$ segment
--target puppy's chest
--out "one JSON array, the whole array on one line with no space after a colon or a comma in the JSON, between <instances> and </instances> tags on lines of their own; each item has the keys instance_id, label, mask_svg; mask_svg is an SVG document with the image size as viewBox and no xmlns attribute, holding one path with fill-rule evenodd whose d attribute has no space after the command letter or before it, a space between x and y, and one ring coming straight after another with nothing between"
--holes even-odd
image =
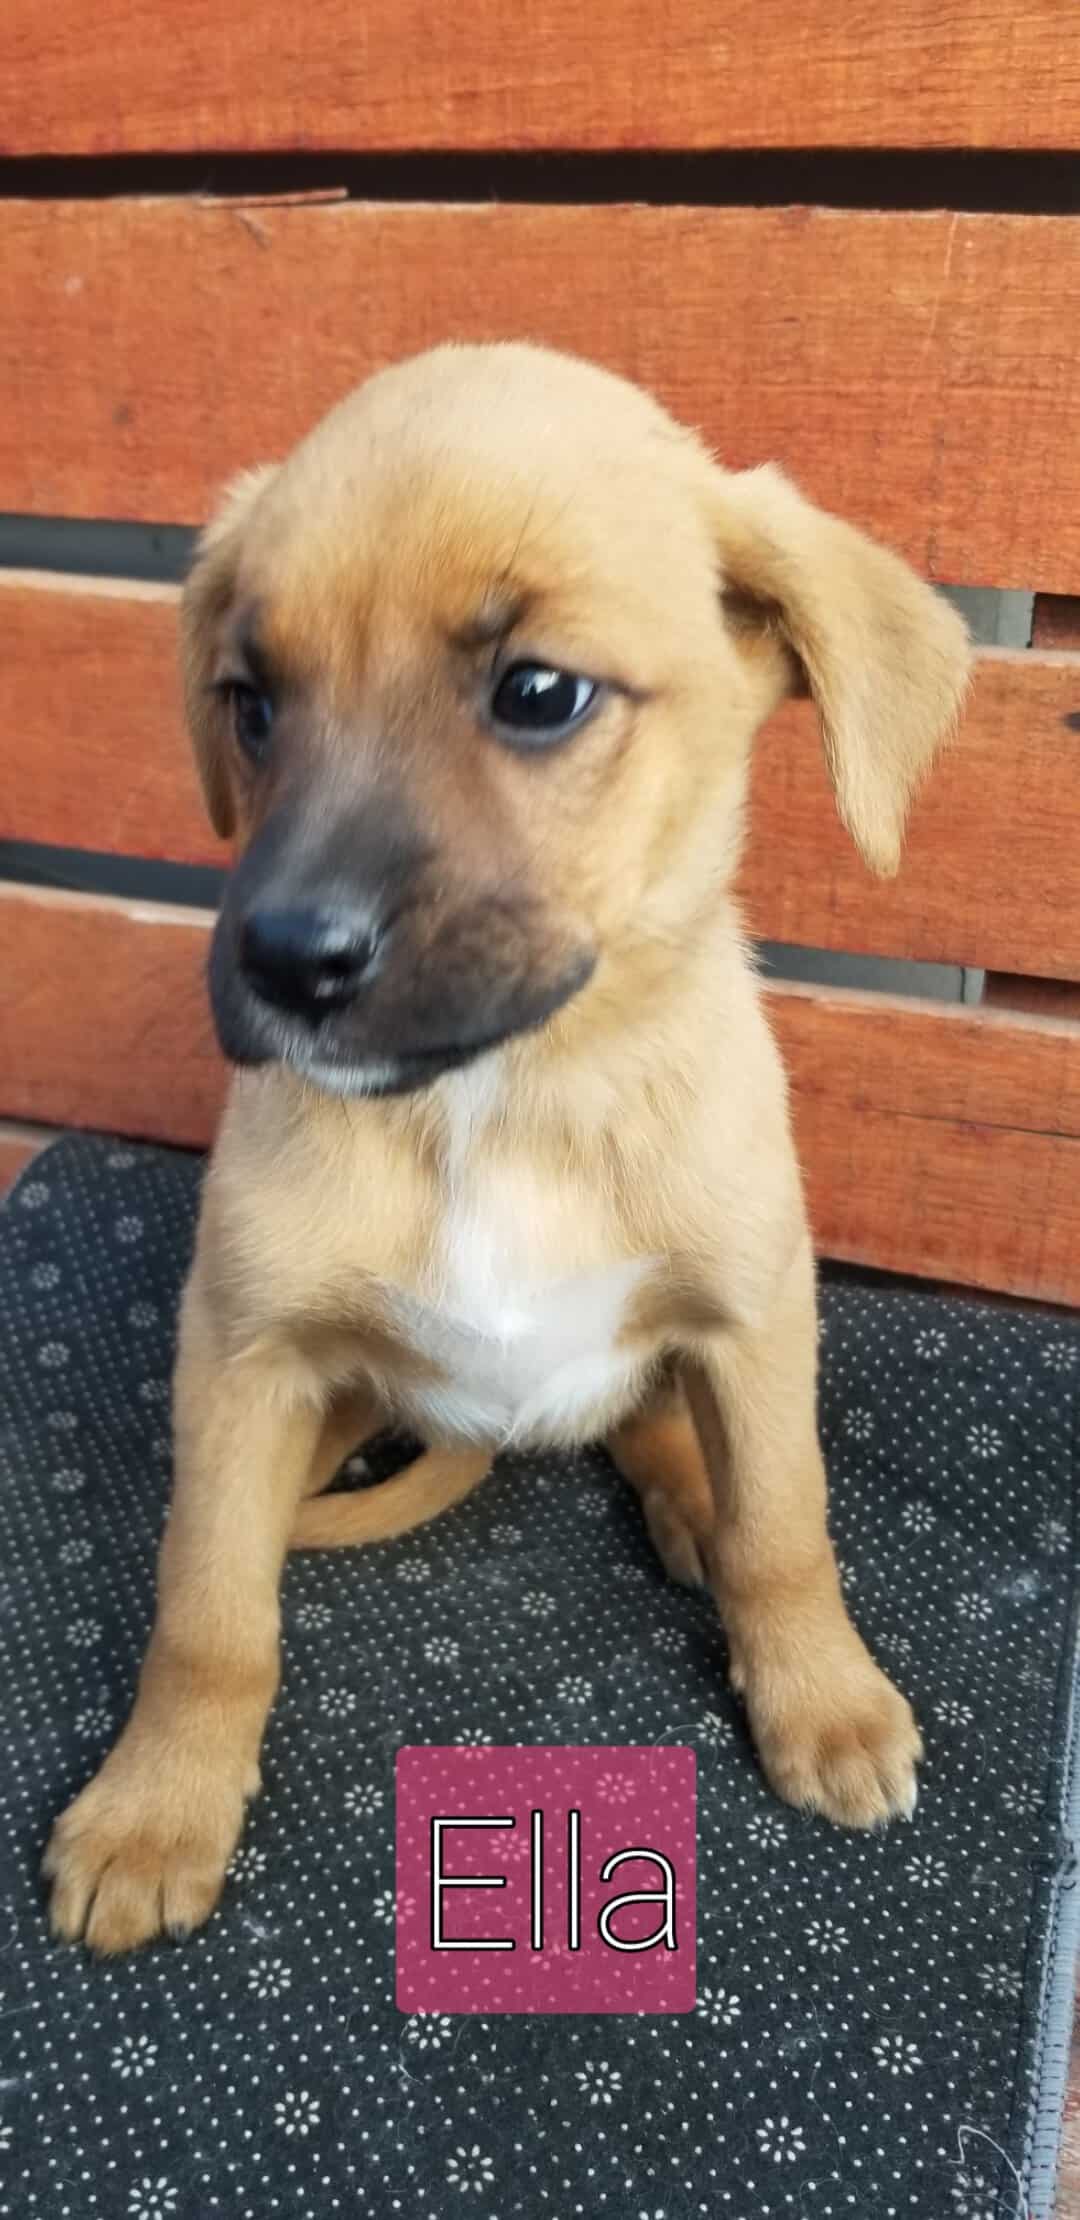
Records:
<instances>
[{"instance_id":1,"label":"puppy's chest","mask_svg":"<svg viewBox=\"0 0 1080 2220\"><path fill-rule=\"evenodd\" d=\"M601 1431L624 1407L642 1359L619 1340L633 1298L648 1270L648 1260L623 1255L613 1227L590 1199L538 1177L524 1167L474 1169L451 1185L435 1227L425 1270L415 1291L395 1290L395 1306L407 1346L422 1362L424 1376L407 1381L400 1397L419 1426L434 1436L497 1441L572 1441Z\"/></svg>"}]
</instances>

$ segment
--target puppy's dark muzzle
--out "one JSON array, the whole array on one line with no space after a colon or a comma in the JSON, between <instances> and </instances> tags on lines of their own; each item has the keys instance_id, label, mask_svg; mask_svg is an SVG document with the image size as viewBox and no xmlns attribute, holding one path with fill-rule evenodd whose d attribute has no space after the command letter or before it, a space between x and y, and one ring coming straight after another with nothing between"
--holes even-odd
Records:
<instances>
[{"instance_id":1,"label":"puppy's dark muzzle","mask_svg":"<svg viewBox=\"0 0 1080 2220\"><path fill-rule=\"evenodd\" d=\"M359 913L313 907L258 908L244 917L238 932L238 954L245 981L257 997L272 1009L314 1025L346 1009L370 985L377 967L384 935Z\"/></svg>"}]
</instances>

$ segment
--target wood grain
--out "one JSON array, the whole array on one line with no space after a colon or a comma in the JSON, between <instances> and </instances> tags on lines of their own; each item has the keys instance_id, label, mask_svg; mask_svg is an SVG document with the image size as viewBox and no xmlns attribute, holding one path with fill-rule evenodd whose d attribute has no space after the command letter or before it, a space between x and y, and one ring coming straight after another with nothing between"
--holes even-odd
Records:
<instances>
[{"instance_id":1,"label":"wood grain","mask_svg":"<svg viewBox=\"0 0 1080 2220\"><path fill-rule=\"evenodd\" d=\"M781 458L815 497L899 544L934 578L1068 593L1080 585L1080 442L1061 436L1077 406L1075 334L1080 316L1080 225L1069 218L783 209L329 204L286 206L119 200L92 202L7 202L0 279L0 501L6 508L44 514L198 521L233 467L280 453L333 401L374 366L445 337L526 336L590 354L652 387L733 465Z\"/></svg>"},{"instance_id":2,"label":"wood grain","mask_svg":"<svg viewBox=\"0 0 1080 2220\"><path fill-rule=\"evenodd\" d=\"M1057 979L1025 976L988 971L985 979L983 1001L989 1006L1080 1021L1080 985Z\"/></svg>"},{"instance_id":3,"label":"wood grain","mask_svg":"<svg viewBox=\"0 0 1080 2220\"><path fill-rule=\"evenodd\" d=\"M817 989L771 989L768 1000L791 1073L795 1119L819 1245L826 1254L887 1269L1076 1304L1080 1295L1080 1031L1066 1024ZM100 1128L197 1146L209 1139L222 1097L225 1075L212 1039L202 976L209 920L195 914L0 886L0 952L6 987L0 1036L1 1110L13 1118Z\"/></svg>"},{"instance_id":4,"label":"wood grain","mask_svg":"<svg viewBox=\"0 0 1080 2220\"><path fill-rule=\"evenodd\" d=\"M1062 2137L1054 2220L1080 2220L1080 2019L1075 2023L1062 2127Z\"/></svg>"},{"instance_id":5,"label":"wood grain","mask_svg":"<svg viewBox=\"0 0 1080 2220\"><path fill-rule=\"evenodd\" d=\"M757 740L749 846L742 882L748 921L763 939L1080 980L1080 843L1076 835L1076 795L1080 785L1080 736L1064 720L1080 711L1080 657L987 651L979 660L977 680L958 740L931 779L916 810L903 869L896 880L882 885L865 870L836 818L812 711L795 703L774 719ZM124 588L113 582L11 573L0 576L0 668L5 673L0 742L7 772L0 793L0 837L219 866L227 857L207 826L181 720L175 665L175 592L163 587Z\"/></svg>"},{"instance_id":6,"label":"wood grain","mask_svg":"<svg viewBox=\"0 0 1080 2220\"><path fill-rule=\"evenodd\" d=\"M225 1074L213 1037L203 976L210 920L205 913L49 891L31 892L0 881L0 961L6 986L0 1012L0 1114L20 1120L117 1132L194 1146L208 1142L222 1100Z\"/></svg>"},{"instance_id":7,"label":"wood grain","mask_svg":"<svg viewBox=\"0 0 1080 2220\"><path fill-rule=\"evenodd\" d=\"M177 648L177 592L173 588L43 573L0 573L0 668L4 672L0 734L5 773L0 792L0 837L194 864L222 864L228 856L209 828L182 715Z\"/></svg>"},{"instance_id":8,"label":"wood grain","mask_svg":"<svg viewBox=\"0 0 1080 2220\"><path fill-rule=\"evenodd\" d=\"M1080 649L1080 597L1062 595L1040 594L1035 597L1032 616L1031 642L1033 646L1055 649Z\"/></svg>"},{"instance_id":9,"label":"wood grain","mask_svg":"<svg viewBox=\"0 0 1080 2220\"><path fill-rule=\"evenodd\" d=\"M988 650L978 658L975 685L956 739L928 780L914 811L901 870L894 881L879 882L862 866L837 818L810 707L792 703L763 730L756 743L748 849L743 884L748 921L759 937L823 948L964 964L1080 982L1080 843L1076 797L1080 787L1080 733L1066 721L1080 709L1080 657Z\"/></svg>"},{"instance_id":10,"label":"wood grain","mask_svg":"<svg viewBox=\"0 0 1080 2220\"><path fill-rule=\"evenodd\" d=\"M752 9L717 0L593 0L586 19L571 0L536 0L525 36L515 36L497 0L451 10L437 0L322 0L318 9L299 11L276 0L242 0L230 8L227 38L211 0L97 0L92 38L77 0L8 0L0 25L0 80L15 91L0 126L3 152L319 148L331 149L897 146L1076 147L1080 139L1080 66L1068 6L1060 0L1014 5L1005 0L897 0L886 10L828 0L759 0Z\"/></svg>"},{"instance_id":11,"label":"wood grain","mask_svg":"<svg viewBox=\"0 0 1080 2220\"><path fill-rule=\"evenodd\" d=\"M851 1262L1069 1304L1080 1303L1080 1030L1071 1025L860 994L788 987L770 994L771 1009L792 1081L795 1124L818 1242L822 1252Z\"/></svg>"}]
</instances>

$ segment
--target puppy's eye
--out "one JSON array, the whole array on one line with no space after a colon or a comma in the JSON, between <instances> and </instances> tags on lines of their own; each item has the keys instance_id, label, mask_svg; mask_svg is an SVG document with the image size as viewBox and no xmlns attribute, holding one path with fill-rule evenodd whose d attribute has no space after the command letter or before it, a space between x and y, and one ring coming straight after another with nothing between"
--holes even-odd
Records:
<instances>
[{"instance_id":1,"label":"puppy's eye","mask_svg":"<svg viewBox=\"0 0 1080 2220\"><path fill-rule=\"evenodd\" d=\"M242 682L230 682L227 690L234 730L238 743L254 764L261 763L265 755L273 718L273 706L268 695L257 688Z\"/></svg>"},{"instance_id":2,"label":"puppy's eye","mask_svg":"<svg viewBox=\"0 0 1080 2220\"><path fill-rule=\"evenodd\" d=\"M522 744L549 742L577 729L602 692L597 682L569 671L526 662L513 665L498 681L492 700L492 716Z\"/></svg>"}]
</instances>

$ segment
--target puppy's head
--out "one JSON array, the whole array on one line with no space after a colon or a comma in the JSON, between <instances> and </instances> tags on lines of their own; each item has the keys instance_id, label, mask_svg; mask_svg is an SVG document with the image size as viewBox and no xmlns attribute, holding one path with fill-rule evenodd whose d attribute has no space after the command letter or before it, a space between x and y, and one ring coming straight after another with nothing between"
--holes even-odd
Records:
<instances>
[{"instance_id":1,"label":"puppy's head","mask_svg":"<svg viewBox=\"0 0 1080 2220\"><path fill-rule=\"evenodd\" d=\"M210 988L224 1051L238 1062L287 1061L326 1088L346 1092L413 1088L511 1035L543 1025L573 996L628 993L676 953L732 874L748 743L783 693L808 688L817 701L840 811L873 868L895 869L909 797L955 712L968 664L961 623L899 560L808 504L776 470L727 474L646 395L594 367L524 346L443 348L373 378L327 417L285 463L241 478L204 536L182 603L187 708L210 814L239 850L213 943Z\"/></svg>"}]
</instances>

